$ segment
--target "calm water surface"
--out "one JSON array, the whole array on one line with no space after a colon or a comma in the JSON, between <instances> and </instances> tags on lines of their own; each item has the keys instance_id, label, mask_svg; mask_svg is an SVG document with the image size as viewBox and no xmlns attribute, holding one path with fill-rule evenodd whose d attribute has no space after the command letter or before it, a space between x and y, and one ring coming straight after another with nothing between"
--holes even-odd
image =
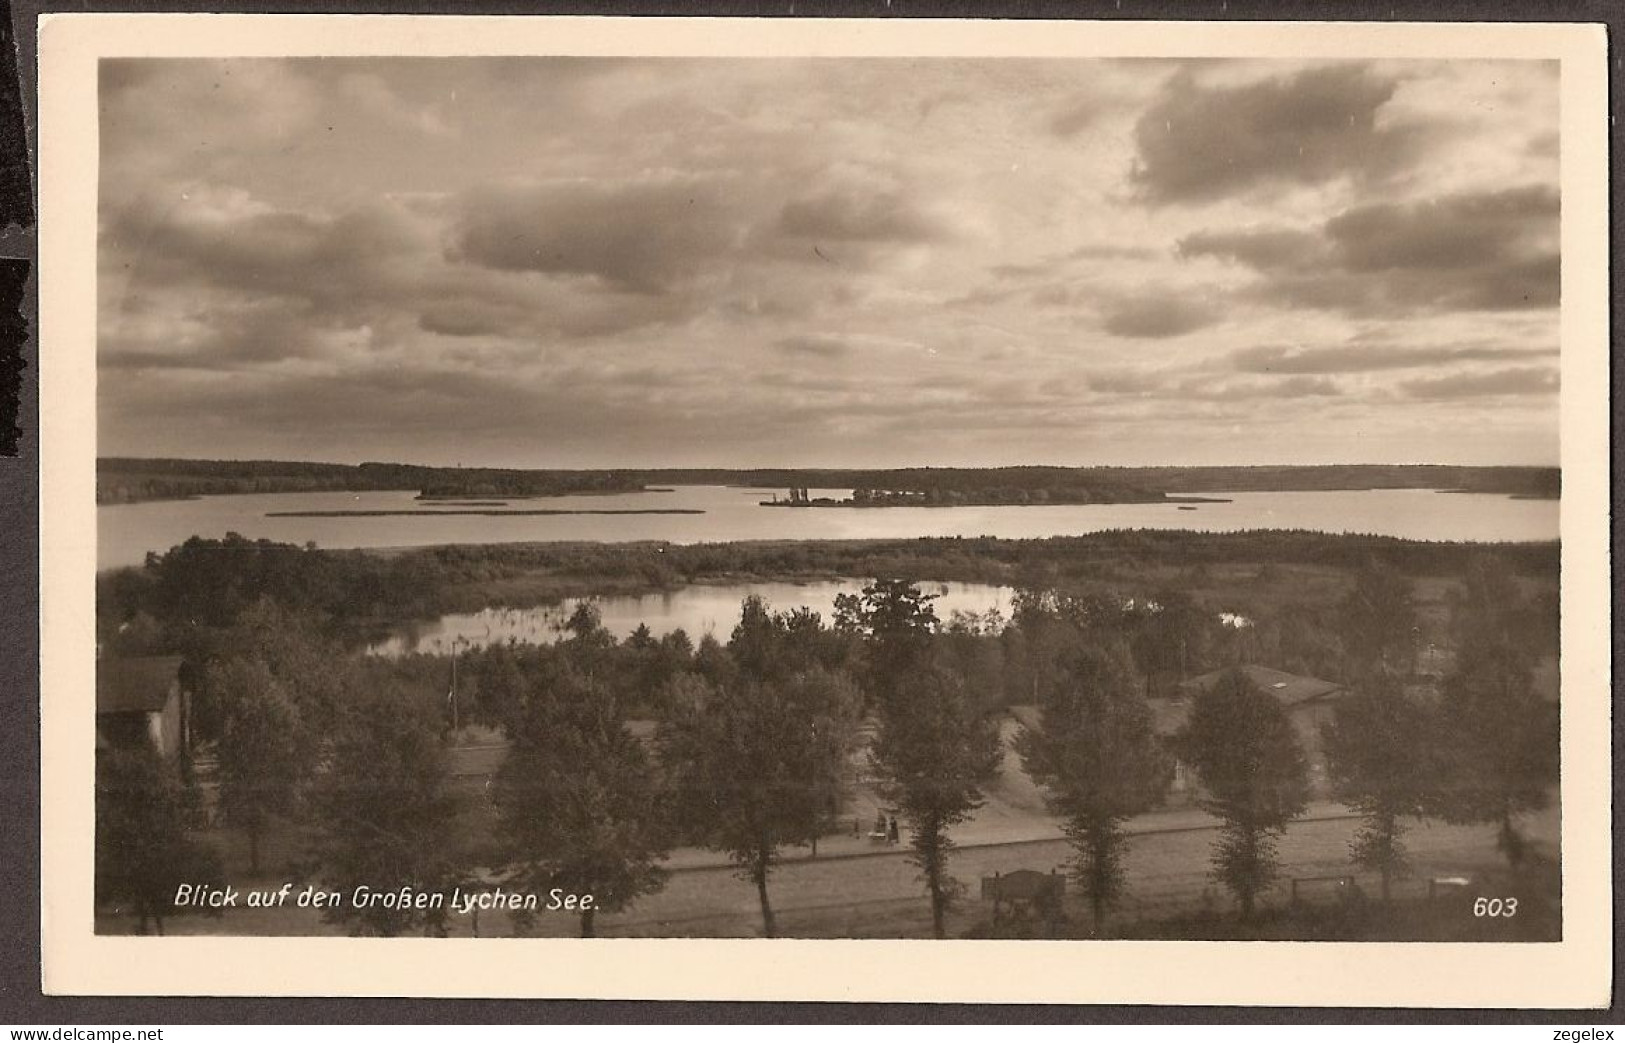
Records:
<instances>
[{"instance_id":1,"label":"calm water surface","mask_svg":"<svg viewBox=\"0 0 1625 1043\"><path fill-rule=\"evenodd\" d=\"M140 564L149 551L164 551L194 535L219 539L227 533L337 549L472 543L663 540L679 544L753 540L904 538L939 536L1038 538L1132 528L1232 531L1251 529L1306 529L1337 533L1365 533L1426 540L1483 542L1555 540L1558 536L1558 502L1482 494L1448 494L1425 490L1217 493L1233 502L1197 504L1189 511L1172 504L922 507L862 509L777 509L757 506L775 491L694 485L669 491L508 501L506 510L563 510L690 509L704 514L522 516L445 514L462 508L418 502L411 491L298 493L217 496L188 500L98 507L98 565L103 568ZM325 517L267 517L268 512L322 510L420 510L438 511L441 516ZM845 497L850 490L812 490L812 494Z\"/></svg>"},{"instance_id":2,"label":"calm water surface","mask_svg":"<svg viewBox=\"0 0 1625 1043\"><path fill-rule=\"evenodd\" d=\"M819 612L827 624L832 620L836 594L860 592L864 583L856 579L803 584L773 583L694 585L670 592L635 596L608 596L589 599L598 609L606 629L623 639L643 623L656 637L681 628L696 642L707 633L726 643L741 614L741 601L751 593L763 597L774 612L804 606ZM492 608L473 613L447 615L435 622L416 625L370 647L375 654L396 655L414 652L437 653L509 643L549 643L559 639L561 627L582 599L569 599L557 606L522 609ZM932 604L938 618L947 623L956 611L980 614L995 610L1008 620L1012 589L1000 586L960 583L925 583L920 585L925 592L938 595Z\"/></svg>"}]
</instances>

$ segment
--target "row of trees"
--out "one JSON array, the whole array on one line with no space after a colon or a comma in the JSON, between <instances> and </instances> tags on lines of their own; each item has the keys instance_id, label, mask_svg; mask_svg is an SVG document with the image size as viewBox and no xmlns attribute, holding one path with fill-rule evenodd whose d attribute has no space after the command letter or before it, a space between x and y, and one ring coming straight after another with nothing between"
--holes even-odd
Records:
<instances>
[{"instance_id":1,"label":"row of trees","mask_svg":"<svg viewBox=\"0 0 1625 1043\"><path fill-rule=\"evenodd\" d=\"M726 853L758 891L765 934L777 933L769 882L786 849L815 843L839 815L860 772L909 824L910 859L919 867L939 937L958 887L950 870L954 829L973 813L1002 756L993 709L1013 698L1039 703L1042 727L1021 734L1015 750L1047 794L1075 849L1073 871L1100 927L1125 890L1126 821L1162 801L1176 755L1192 767L1223 826L1214 854L1214 875L1235 893L1244 916L1278 869L1275 842L1308 801L1304 751L1276 700L1234 673L1196 702L1179 736L1157 735L1142 679L1149 662L1183 673L1198 608L1168 597L1150 615L1119 598L1032 593L1018 597L1012 623L964 618L944 627L916 585L884 580L839 601L832 626L807 609L776 613L750 598L728 643L638 633L618 643L587 608L575 614L557 646L486 649L463 660L474 716L503 730L510 747L491 789L489 829L479 830L479 805L449 777L442 661L429 656L392 663L344 655L305 620L264 602L243 611L201 671L199 732L215 743L224 821L247 836L252 871L258 872L260 838L276 819L306 820L313 828L312 870L334 888L394 881L429 890L461 885L480 867L525 888L562 887L599 896L580 927L591 934L596 911L619 911L664 884L661 861L675 844L701 844ZM1416 617L1406 580L1378 566L1363 570L1340 609L1351 668L1360 676L1324 739L1338 795L1364 817L1352 856L1389 879L1405 871L1403 828L1417 814L1497 823L1509 860L1523 856L1516 816L1542 803L1555 770L1555 714L1533 693L1523 597L1503 569L1472 569L1456 609L1456 665L1437 700L1407 688ZM202 879L196 853L144 860L126 857L133 846L184 841L185 792L163 794L125 759L107 758L98 824L109 895L161 895L151 878ZM332 913L367 934L445 930L443 913L343 908ZM141 828L130 828L121 790L144 793ZM657 720L651 742L632 733L638 718Z\"/></svg>"},{"instance_id":2,"label":"row of trees","mask_svg":"<svg viewBox=\"0 0 1625 1043\"><path fill-rule=\"evenodd\" d=\"M1527 853L1517 817L1545 806L1557 774L1557 712L1534 688L1532 672L1540 641L1526 626L1526 600L1507 571L1487 559L1470 569L1454 611L1455 665L1436 694L1409 684L1415 653L1415 612L1408 580L1377 564L1362 570L1340 610L1353 685L1322 735L1335 796L1362 816L1350 852L1352 862L1380 874L1382 901L1389 902L1392 881L1410 870L1403 838L1410 822L1429 814L1454 823L1494 822L1501 850L1516 869ZM1278 701L1233 670L1195 701L1184 728L1167 743L1154 734L1148 704L1138 693L1130 655L1120 636L1096 627L1088 613L1054 619L1033 668L1043 727L1024 732L1016 743L1029 773L1044 787L1074 849L1073 874L1091 905L1097 930L1102 929L1107 911L1125 891L1126 820L1161 803L1168 785L1171 755L1187 760L1203 786L1203 805L1222 822L1212 857L1214 877L1235 894L1244 920L1252 917L1257 896L1281 872L1276 844L1290 822L1305 812L1310 795L1305 750Z\"/></svg>"},{"instance_id":3,"label":"row of trees","mask_svg":"<svg viewBox=\"0 0 1625 1043\"><path fill-rule=\"evenodd\" d=\"M628 702L613 683L617 648L588 609L577 612L560 647L529 652L533 668L503 673L502 689L520 678L521 696L503 695L514 752L499 771L496 795L506 841L503 863L523 866L523 880L593 892L601 909L616 911L664 882L657 862L674 842L697 843L726 853L757 892L765 935L778 934L769 882L786 849L815 844L844 810L865 728L874 729L867 760L882 793L909 823L911 852L930 896L935 933L943 937L955 883L949 871L950 830L980 804L980 786L998 766L997 726L974 703L962 679L938 654L930 598L908 583L881 581L843 603L833 630L807 609L775 613L759 598L747 598L727 649L702 645L693 668L664 682L653 757L626 729ZM583 914L583 933L591 932L591 916Z\"/></svg>"},{"instance_id":4,"label":"row of trees","mask_svg":"<svg viewBox=\"0 0 1625 1043\"><path fill-rule=\"evenodd\" d=\"M853 599L835 630L807 610L776 614L752 598L726 647L709 640L687 655L686 640L616 642L585 607L570 620L564 640L551 647L507 648L472 657L477 713L503 730L510 746L491 787L492 828L489 836L467 836L478 809L448 776L445 705L410 676L417 662L397 664L341 656L301 621L266 602L246 611L231 632L233 655L210 661L202 673L200 733L213 739L223 823L248 839L251 874L259 871L259 840L275 819L302 820L313 828L310 870L331 888L406 886L439 892L468 883L481 867L515 886L592 893L597 907L582 913L581 932L592 934L596 912L617 912L664 883L660 861L676 843L699 843L727 853L759 890L765 933L776 934L768 882L786 847L814 843L844 808L867 714L879 714L872 767L911 827L913 855L923 869L939 934L952 892L948 831L977 805L977 784L997 766L998 742L993 721L972 704L963 680L938 653L929 598L907 583L884 583ZM205 880L195 859L177 858L189 800L173 785L158 795L153 782L117 756L102 762L100 894L160 917L176 883ZM327 915L362 933L443 932L446 911L339 906ZM634 737L628 722L653 700L661 717L652 745ZM659 683L657 697L639 685Z\"/></svg>"}]
</instances>

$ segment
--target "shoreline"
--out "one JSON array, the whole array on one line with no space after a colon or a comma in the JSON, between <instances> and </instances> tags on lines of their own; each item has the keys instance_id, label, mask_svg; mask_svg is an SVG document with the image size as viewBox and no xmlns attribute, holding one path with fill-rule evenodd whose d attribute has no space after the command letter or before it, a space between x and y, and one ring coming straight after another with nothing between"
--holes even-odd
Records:
<instances>
[{"instance_id":1,"label":"shoreline","mask_svg":"<svg viewBox=\"0 0 1625 1043\"><path fill-rule=\"evenodd\" d=\"M805 501L779 500L759 501L757 506L779 508L806 508L867 510L893 508L913 508L936 509L979 507L1041 508L1046 507L1096 507L1134 505L1226 504L1236 502L1229 498L1166 494L1157 498L1079 501L1061 500L1033 501L1010 501L966 499L953 502L858 502L850 499L837 501L824 498Z\"/></svg>"},{"instance_id":2,"label":"shoreline","mask_svg":"<svg viewBox=\"0 0 1625 1043\"><path fill-rule=\"evenodd\" d=\"M702 515L707 513L701 509L669 508L651 509L536 509L514 510L464 509L438 510L408 509L313 510L301 511L267 512L264 517L323 517L332 518L353 517L357 518L399 516L444 517L469 516L496 517L530 516L611 515Z\"/></svg>"}]
</instances>

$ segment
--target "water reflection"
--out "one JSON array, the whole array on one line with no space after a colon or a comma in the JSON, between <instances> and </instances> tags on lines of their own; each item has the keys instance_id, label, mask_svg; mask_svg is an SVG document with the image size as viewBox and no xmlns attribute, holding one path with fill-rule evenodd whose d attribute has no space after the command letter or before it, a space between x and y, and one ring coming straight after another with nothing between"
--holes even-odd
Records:
<instances>
[{"instance_id":1,"label":"water reflection","mask_svg":"<svg viewBox=\"0 0 1625 1043\"><path fill-rule=\"evenodd\" d=\"M831 622L836 594L860 592L865 582L856 579L804 584L770 583L689 586L678 590L638 596L605 596L586 599L568 599L557 605L525 609L489 608L479 612L448 615L435 622L409 627L368 649L375 654L398 655L416 652L444 654L459 649L509 643L549 643L559 639L564 624L582 601L590 600L599 610L605 628L622 640L643 624L657 637L682 628L694 641L708 633L725 642L740 618L741 601L751 593L763 597L774 612L807 606ZM961 583L922 583L924 592L939 595L932 603L938 617L946 623L955 612L983 614L993 610L1008 619L1013 589L1001 586Z\"/></svg>"}]
</instances>

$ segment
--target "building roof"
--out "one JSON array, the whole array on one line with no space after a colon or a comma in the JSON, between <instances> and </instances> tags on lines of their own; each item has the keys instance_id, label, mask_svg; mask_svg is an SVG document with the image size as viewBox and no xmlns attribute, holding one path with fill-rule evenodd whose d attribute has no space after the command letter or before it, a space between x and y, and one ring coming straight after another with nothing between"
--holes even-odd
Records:
<instances>
[{"instance_id":1,"label":"building roof","mask_svg":"<svg viewBox=\"0 0 1625 1043\"><path fill-rule=\"evenodd\" d=\"M1190 701L1186 698L1154 698L1147 701L1151 713L1153 733L1162 736L1171 736L1179 732L1187 722L1190 712Z\"/></svg>"},{"instance_id":2,"label":"building roof","mask_svg":"<svg viewBox=\"0 0 1625 1043\"><path fill-rule=\"evenodd\" d=\"M1039 707L1034 704L1016 704L1008 707L1008 712L1021 726L1037 731L1042 725L1042 719Z\"/></svg>"},{"instance_id":3,"label":"building roof","mask_svg":"<svg viewBox=\"0 0 1625 1043\"><path fill-rule=\"evenodd\" d=\"M1340 692L1344 687L1340 684L1302 675L1297 675L1254 664L1244 664L1238 668L1262 691L1275 697L1284 707L1289 708ZM1232 668L1227 668L1198 676L1180 683L1178 687L1186 696L1193 697L1211 690Z\"/></svg>"},{"instance_id":4,"label":"building roof","mask_svg":"<svg viewBox=\"0 0 1625 1043\"><path fill-rule=\"evenodd\" d=\"M1266 667L1248 664L1241 666L1242 671L1262 691L1275 697L1286 710L1344 691L1342 685L1306 676L1292 674ZM1163 736L1174 735L1183 728L1189 716L1194 698L1212 688L1231 668L1227 668L1198 676L1178 684L1178 696L1170 698L1152 698L1147 700L1153 732ZM1032 703L1008 706L1008 714L1023 726L1036 730L1042 727L1041 709Z\"/></svg>"},{"instance_id":5,"label":"building roof","mask_svg":"<svg viewBox=\"0 0 1625 1043\"><path fill-rule=\"evenodd\" d=\"M98 713L156 712L163 710L178 679L178 670L183 658L179 656L151 656L100 660L97 664L96 696Z\"/></svg>"}]
</instances>

